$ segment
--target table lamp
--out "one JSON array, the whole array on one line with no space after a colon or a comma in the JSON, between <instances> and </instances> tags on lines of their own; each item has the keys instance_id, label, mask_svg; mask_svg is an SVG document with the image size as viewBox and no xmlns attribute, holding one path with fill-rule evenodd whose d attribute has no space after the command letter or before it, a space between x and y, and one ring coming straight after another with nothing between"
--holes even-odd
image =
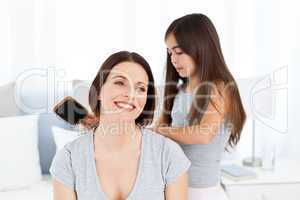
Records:
<instances>
[{"instance_id":1,"label":"table lamp","mask_svg":"<svg viewBox=\"0 0 300 200\"><path fill-rule=\"evenodd\" d=\"M237 80L237 82L241 96L244 108L247 114L247 118L251 120L252 125L251 130L252 128L252 142L251 146L252 150L251 156L243 159L243 165L253 167L258 167L262 165L262 159L256 156L256 125L258 121L262 122L264 118L267 118L272 115L273 107L273 99L271 85L271 80L269 76L261 77L249 78Z\"/></svg>"}]
</instances>

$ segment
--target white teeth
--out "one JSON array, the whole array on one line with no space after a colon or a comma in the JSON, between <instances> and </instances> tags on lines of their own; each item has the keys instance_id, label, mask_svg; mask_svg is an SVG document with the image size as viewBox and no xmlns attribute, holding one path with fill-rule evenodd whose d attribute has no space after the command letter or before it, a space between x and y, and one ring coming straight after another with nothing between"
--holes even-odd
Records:
<instances>
[{"instance_id":1,"label":"white teeth","mask_svg":"<svg viewBox=\"0 0 300 200\"><path fill-rule=\"evenodd\" d=\"M128 109L133 109L134 107L132 105L124 103L118 102L115 103L120 107Z\"/></svg>"}]
</instances>

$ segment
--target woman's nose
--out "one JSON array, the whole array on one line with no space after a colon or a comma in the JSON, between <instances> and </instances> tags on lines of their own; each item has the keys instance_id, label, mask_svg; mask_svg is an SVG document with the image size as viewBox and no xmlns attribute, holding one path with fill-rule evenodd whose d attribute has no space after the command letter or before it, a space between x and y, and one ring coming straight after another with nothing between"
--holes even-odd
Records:
<instances>
[{"instance_id":1,"label":"woman's nose","mask_svg":"<svg viewBox=\"0 0 300 200\"><path fill-rule=\"evenodd\" d=\"M176 56L173 54L171 56L171 62L174 64L176 64L177 60Z\"/></svg>"},{"instance_id":2,"label":"woman's nose","mask_svg":"<svg viewBox=\"0 0 300 200\"><path fill-rule=\"evenodd\" d=\"M126 87L126 88L123 92L123 96L131 99L134 95L134 89L130 87Z\"/></svg>"}]
</instances>

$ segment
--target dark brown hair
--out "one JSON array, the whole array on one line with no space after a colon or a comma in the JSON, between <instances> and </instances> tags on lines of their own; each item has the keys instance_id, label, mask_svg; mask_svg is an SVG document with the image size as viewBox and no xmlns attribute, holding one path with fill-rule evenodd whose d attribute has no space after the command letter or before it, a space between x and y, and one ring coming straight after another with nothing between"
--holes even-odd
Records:
<instances>
[{"instance_id":1,"label":"dark brown hair","mask_svg":"<svg viewBox=\"0 0 300 200\"><path fill-rule=\"evenodd\" d=\"M146 72L149 80L147 94L147 99L146 103L142 112L136 120L136 124L143 126L152 123L155 106L155 98L156 94L155 93L154 80L150 66L144 58L135 52L121 51L116 53L115 53L108 57L104 62L100 68L90 88L89 95L89 104L96 117L100 117L100 102L98 99L101 89L107 78L110 72L114 66L122 62L132 62L141 65Z\"/></svg>"},{"instance_id":2,"label":"dark brown hair","mask_svg":"<svg viewBox=\"0 0 300 200\"><path fill-rule=\"evenodd\" d=\"M177 19L170 24L165 34L165 40L172 33L183 52L191 56L196 66L198 76L201 84L200 85L195 92L193 105L192 105L188 116L189 118L189 124L195 124L200 122L203 116L204 112L199 112L199 107L201 111L206 111L209 102L213 103L210 98L203 98L204 95L209 97L212 93L212 84L224 84L226 89L225 94L231 99L225 114L226 125L230 123L231 127L230 132L229 145L232 146L236 145L239 140L246 116L241 100L237 85L232 75L227 67L222 53L218 35L216 30L213 24L208 17L202 14L190 14ZM189 79L180 77L176 71L171 61L170 55L167 55L166 72L166 84L164 92L163 112L161 120L161 123L170 125L172 121L170 114L173 106L175 96L178 92L178 84L180 79L183 83L183 85L187 85Z\"/></svg>"}]
</instances>

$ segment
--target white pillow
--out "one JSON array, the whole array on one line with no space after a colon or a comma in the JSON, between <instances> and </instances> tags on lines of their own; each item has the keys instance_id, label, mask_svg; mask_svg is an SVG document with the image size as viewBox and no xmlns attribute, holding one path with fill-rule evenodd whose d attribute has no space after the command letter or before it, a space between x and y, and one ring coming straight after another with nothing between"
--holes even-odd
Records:
<instances>
[{"instance_id":1,"label":"white pillow","mask_svg":"<svg viewBox=\"0 0 300 200\"><path fill-rule=\"evenodd\" d=\"M56 151L57 151L65 146L64 145L70 142L71 142L80 136L80 131L78 130L69 130L62 128L54 126L53 128L52 126L52 131L54 139L56 146Z\"/></svg>"},{"instance_id":2,"label":"white pillow","mask_svg":"<svg viewBox=\"0 0 300 200\"><path fill-rule=\"evenodd\" d=\"M16 103L14 93L15 95L15 85L17 85L13 82L12 82L5 85L1 85L0 88L0 99L1 97L0 106L0 111L1 109L0 116L2 117L6 117L11 116L20 115L23 113L19 108Z\"/></svg>"},{"instance_id":3,"label":"white pillow","mask_svg":"<svg viewBox=\"0 0 300 200\"><path fill-rule=\"evenodd\" d=\"M41 171L39 158L38 145L38 127L37 129L38 115L25 115L27 116L8 117L0 118L0 128L1 126L0 138L0 191L22 188L33 184L41 180Z\"/></svg>"}]
</instances>

